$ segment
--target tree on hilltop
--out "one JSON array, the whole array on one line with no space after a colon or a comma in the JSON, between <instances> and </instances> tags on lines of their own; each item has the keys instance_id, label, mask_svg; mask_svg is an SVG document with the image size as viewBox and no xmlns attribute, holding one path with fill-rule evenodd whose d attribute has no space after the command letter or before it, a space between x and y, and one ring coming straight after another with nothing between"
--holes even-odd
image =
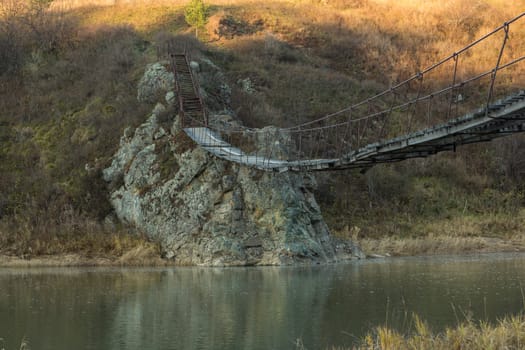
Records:
<instances>
[{"instance_id":1,"label":"tree on hilltop","mask_svg":"<svg viewBox=\"0 0 525 350\"><path fill-rule=\"evenodd\" d=\"M191 26L195 28L195 35L198 36L198 30L204 27L207 22L207 18L208 6L201 0L191 0L185 9L185 19L187 23Z\"/></svg>"}]
</instances>

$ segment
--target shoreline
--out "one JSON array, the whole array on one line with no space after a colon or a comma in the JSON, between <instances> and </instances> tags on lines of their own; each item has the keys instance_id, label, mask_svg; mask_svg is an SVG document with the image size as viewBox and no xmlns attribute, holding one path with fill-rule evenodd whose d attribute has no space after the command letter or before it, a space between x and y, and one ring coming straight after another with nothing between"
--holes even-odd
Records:
<instances>
[{"instance_id":1,"label":"shoreline","mask_svg":"<svg viewBox=\"0 0 525 350\"><path fill-rule=\"evenodd\" d=\"M356 242L361 248L367 257L388 257L423 256L446 255L460 255L486 253L510 253L525 252L525 238L521 235L514 235L507 238L482 236L459 236L437 235L428 235L419 237L397 237L393 236L374 239L367 238L357 239Z\"/></svg>"},{"instance_id":2,"label":"shoreline","mask_svg":"<svg viewBox=\"0 0 525 350\"><path fill-rule=\"evenodd\" d=\"M143 260L139 260L127 261L121 257L108 256L90 257L83 256L80 254L67 254L45 255L27 258L0 254L0 268L24 268L57 267L159 267L176 266L176 264L160 257L149 257Z\"/></svg>"},{"instance_id":3,"label":"shoreline","mask_svg":"<svg viewBox=\"0 0 525 350\"><path fill-rule=\"evenodd\" d=\"M375 239L359 239L355 241L361 248L365 254L367 259L418 256L461 255L468 255L484 253L512 253L525 252L525 237L512 237L508 239L478 236L464 237L444 236L431 236L411 238L387 237ZM166 267L189 266L178 264L172 260L163 259L150 251L146 253L133 249L117 257L111 254L92 256L82 254L82 252L50 255L26 256L14 256L0 253L0 268L25 268L48 267Z\"/></svg>"}]
</instances>

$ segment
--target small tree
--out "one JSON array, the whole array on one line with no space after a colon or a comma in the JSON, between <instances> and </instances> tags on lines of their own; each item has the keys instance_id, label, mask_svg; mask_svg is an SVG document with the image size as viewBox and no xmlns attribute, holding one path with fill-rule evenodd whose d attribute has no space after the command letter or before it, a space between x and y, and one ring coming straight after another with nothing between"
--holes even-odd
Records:
<instances>
[{"instance_id":1,"label":"small tree","mask_svg":"<svg viewBox=\"0 0 525 350\"><path fill-rule=\"evenodd\" d=\"M185 19L187 23L191 26L195 28L195 35L198 36L198 30L203 27L204 27L207 22L207 18L208 6L201 0L191 0L189 4L185 7Z\"/></svg>"}]
</instances>

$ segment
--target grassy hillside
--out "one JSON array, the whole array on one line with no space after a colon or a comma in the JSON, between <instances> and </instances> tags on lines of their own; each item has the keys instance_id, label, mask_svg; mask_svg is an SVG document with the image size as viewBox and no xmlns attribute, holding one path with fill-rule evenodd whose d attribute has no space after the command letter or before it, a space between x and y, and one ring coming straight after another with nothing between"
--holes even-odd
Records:
<instances>
[{"instance_id":1,"label":"grassy hillside","mask_svg":"<svg viewBox=\"0 0 525 350\"><path fill-rule=\"evenodd\" d=\"M224 71L232 88L232 106L244 123L250 126L278 125L286 126L314 118L370 96L458 49L523 11L518 3L499 0L404 1L372 0L302 0L296 1L210 0L208 24L196 40L184 19L184 1L56 1L49 7L45 0L26 3L13 0L0 0L0 251L19 255L85 251L89 254L122 253L127 249L149 243L125 239L128 229L104 220L111 211L100 172L109 162L125 127L138 125L153 106L136 102L136 86L146 64L157 60L166 42L176 37L178 42L213 59ZM475 241L478 236L515 241L518 248L523 248L524 208L524 137L515 136L494 142L461 148L458 152L387 166L378 166L363 175L352 171L319 175L318 197L328 223L336 234L360 239L367 249L398 254L435 250L448 251L481 249L491 241ZM509 87L525 87L524 69L504 80ZM249 78L255 93L247 94L237 82ZM478 57L471 57L478 70L489 64ZM522 23L511 35L525 37L525 27ZM439 242L443 235L454 238L436 247L427 242ZM525 52L524 40L511 50Z\"/></svg>"}]
</instances>

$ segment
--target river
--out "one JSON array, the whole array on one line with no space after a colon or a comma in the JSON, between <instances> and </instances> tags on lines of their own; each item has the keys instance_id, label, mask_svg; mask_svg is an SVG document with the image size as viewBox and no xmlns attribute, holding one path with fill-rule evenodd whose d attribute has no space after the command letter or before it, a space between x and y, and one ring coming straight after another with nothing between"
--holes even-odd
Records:
<instances>
[{"instance_id":1,"label":"river","mask_svg":"<svg viewBox=\"0 0 525 350\"><path fill-rule=\"evenodd\" d=\"M123 268L56 268L0 269L0 339L0 349L19 349L22 339L27 339L32 350L89 349L293 349L299 338L307 349L321 349L334 345L350 345L376 325L387 324L400 330L408 329L411 313L416 313L431 324L432 329L439 330L456 324L467 317L492 321L504 315L522 312L524 303L523 286L525 282L525 254L488 254L462 257L397 258L359 261L337 265L297 267L205 268Z\"/></svg>"}]
</instances>

